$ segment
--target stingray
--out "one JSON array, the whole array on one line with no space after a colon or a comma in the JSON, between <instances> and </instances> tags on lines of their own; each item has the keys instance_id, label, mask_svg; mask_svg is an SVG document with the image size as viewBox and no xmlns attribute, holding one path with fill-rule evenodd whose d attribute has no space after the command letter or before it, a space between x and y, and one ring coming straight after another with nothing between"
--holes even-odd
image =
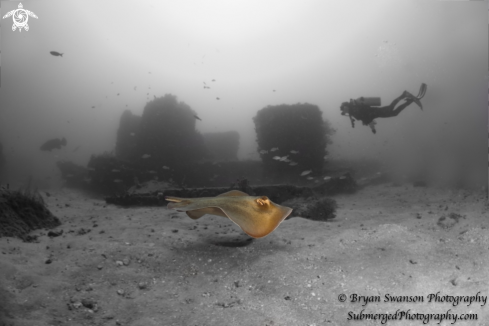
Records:
<instances>
[{"instance_id":1,"label":"stingray","mask_svg":"<svg viewBox=\"0 0 489 326\"><path fill-rule=\"evenodd\" d=\"M254 238L261 238L266 236L276 229L281 222L292 212L291 208L279 205L274 203L266 196L251 196L241 191L233 190L214 197L188 198L183 198L167 196L164 198L170 202L167 207L179 211L185 211L189 217L196 220L207 214L220 216L228 218L240 227L245 233Z\"/></svg>"}]
</instances>

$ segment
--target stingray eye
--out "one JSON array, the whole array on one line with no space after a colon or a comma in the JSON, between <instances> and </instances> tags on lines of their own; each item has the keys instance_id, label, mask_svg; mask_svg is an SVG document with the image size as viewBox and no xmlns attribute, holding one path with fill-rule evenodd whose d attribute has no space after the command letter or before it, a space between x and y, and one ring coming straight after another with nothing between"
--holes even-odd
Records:
<instances>
[{"instance_id":1,"label":"stingray eye","mask_svg":"<svg viewBox=\"0 0 489 326\"><path fill-rule=\"evenodd\" d=\"M269 200L267 196L263 196L261 197L257 199L256 198L256 202L260 205L263 205L261 206L267 205Z\"/></svg>"}]
</instances>

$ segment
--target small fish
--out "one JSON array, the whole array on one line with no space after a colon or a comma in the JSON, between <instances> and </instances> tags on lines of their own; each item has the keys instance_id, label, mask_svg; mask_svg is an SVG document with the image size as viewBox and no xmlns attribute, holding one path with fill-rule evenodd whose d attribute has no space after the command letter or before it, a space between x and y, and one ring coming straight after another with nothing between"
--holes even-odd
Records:
<instances>
[{"instance_id":1,"label":"small fish","mask_svg":"<svg viewBox=\"0 0 489 326\"><path fill-rule=\"evenodd\" d=\"M282 158L279 156L274 156L273 159L275 160L279 160Z\"/></svg>"},{"instance_id":2,"label":"small fish","mask_svg":"<svg viewBox=\"0 0 489 326\"><path fill-rule=\"evenodd\" d=\"M170 169L168 166L163 166L162 168L167 170Z\"/></svg>"},{"instance_id":3,"label":"small fish","mask_svg":"<svg viewBox=\"0 0 489 326\"><path fill-rule=\"evenodd\" d=\"M81 146L82 145L78 145L73 151L74 152L78 151L78 150Z\"/></svg>"},{"instance_id":4,"label":"small fish","mask_svg":"<svg viewBox=\"0 0 489 326\"><path fill-rule=\"evenodd\" d=\"M121 93L117 93L117 96L121 95L119 94Z\"/></svg>"},{"instance_id":5,"label":"small fish","mask_svg":"<svg viewBox=\"0 0 489 326\"><path fill-rule=\"evenodd\" d=\"M113 169L112 172L119 172L121 171L117 169Z\"/></svg>"},{"instance_id":6,"label":"small fish","mask_svg":"<svg viewBox=\"0 0 489 326\"><path fill-rule=\"evenodd\" d=\"M305 170L307 171L303 171L301 174L301 176L305 176L311 173L313 171L311 170Z\"/></svg>"},{"instance_id":7,"label":"small fish","mask_svg":"<svg viewBox=\"0 0 489 326\"><path fill-rule=\"evenodd\" d=\"M135 85L134 90L137 90L137 86L136 87Z\"/></svg>"},{"instance_id":8,"label":"small fish","mask_svg":"<svg viewBox=\"0 0 489 326\"><path fill-rule=\"evenodd\" d=\"M143 157L141 158L146 159L151 157L151 155L149 154L145 154L141 156Z\"/></svg>"},{"instance_id":9,"label":"small fish","mask_svg":"<svg viewBox=\"0 0 489 326\"><path fill-rule=\"evenodd\" d=\"M114 182L119 183L124 182L120 179L114 179Z\"/></svg>"},{"instance_id":10,"label":"small fish","mask_svg":"<svg viewBox=\"0 0 489 326\"><path fill-rule=\"evenodd\" d=\"M266 154L269 152L266 150L260 150L259 153L262 154Z\"/></svg>"},{"instance_id":11,"label":"small fish","mask_svg":"<svg viewBox=\"0 0 489 326\"><path fill-rule=\"evenodd\" d=\"M280 158L280 161L284 162L287 161L288 157L288 155L286 156L284 156Z\"/></svg>"},{"instance_id":12,"label":"small fish","mask_svg":"<svg viewBox=\"0 0 489 326\"><path fill-rule=\"evenodd\" d=\"M328 159L328 155L325 155L324 158L326 161Z\"/></svg>"},{"instance_id":13,"label":"small fish","mask_svg":"<svg viewBox=\"0 0 489 326\"><path fill-rule=\"evenodd\" d=\"M220 100L220 98L218 97L215 98L218 100Z\"/></svg>"},{"instance_id":14,"label":"small fish","mask_svg":"<svg viewBox=\"0 0 489 326\"><path fill-rule=\"evenodd\" d=\"M276 90L273 90L274 93Z\"/></svg>"},{"instance_id":15,"label":"small fish","mask_svg":"<svg viewBox=\"0 0 489 326\"><path fill-rule=\"evenodd\" d=\"M96 106L92 106L92 109L96 108L94 107Z\"/></svg>"},{"instance_id":16,"label":"small fish","mask_svg":"<svg viewBox=\"0 0 489 326\"><path fill-rule=\"evenodd\" d=\"M323 178L325 179L323 180L327 181L331 180L331 177L329 176L327 176Z\"/></svg>"},{"instance_id":17,"label":"small fish","mask_svg":"<svg viewBox=\"0 0 489 326\"><path fill-rule=\"evenodd\" d=\"M63 55L63 53L60 53L56 51L50 51L50 54L54 56L58 56L62 57Z\"/></svg>"},{"instance_id":18,"label":"small fish","mask_svg":"<svg viewBox=\"0 0 489 326\"><path fill-rule=\"evenodd\" d=\"M293 166L295 166L299 163L295 162L292 162L288 165Z\"/></svg>"},{"instance_id":19,"label":"small fish","mask_svg":"<svg viewBox=\"0 0 489 326\"><path fill-rule=\"evenodd\" d=\"M298 154L299 152L300 151L291 150L290 153L294 154Z\"/></svg>"},{"instance_id":20,"label":"small fish","mask_svg":"<svg viewBox=\"0 0 489 326\"><path fill-rule=\"evenodd\" d=\"M154 174L158 173L157 172L153 170L150 170L149 173Z\"/></svg>"},{"instance_id":21,"label":"small fish","mask_svg":"<svg viewBox=\"0 0 489 326\"><path fill-rule=\"evenodd\" d=\"M136 133L132 132L131 131L130 136L135 136L135 134Z\"/></svg>"},{"instance_id":22,"label":"small fish","mask_svg":"<svg viewBox=\"0 0 489 326\"><path fill-rule=\"evenodd\" d=\"M215 82L215 79L212 79L212 82Z\"/></svg>"},{"instance_id":23,"label":"small fish","mask_svg":"<svg viewBox=\"0 0 489 326\"><path fill-rule=\"evenodd\" d=\"M203 120L196 115L194 115L194 119L195 118L198 120L202 121Z\"/></svg>"},{"instance_id":24,"label":"small fish","mask_svg":"<svg viewBox=\"0 0 489 326\"><path fill-rule=\"evenodd\" d=\"M270 151L273 152L278 150L280 148L277 147L272 148Z\"/></svg>"},{"instance_id":25,"label":"small fish","mask_svg":"<svg viewBox=\"0 0 489 326\"><path fill-rule=\"evenodd\" d=\"M59 139L57 138L46 141L40 148L40 150L45 151L50 151L54 149L61 149L62 146L66 146L67 143L65 138Z\"/></svg>"},{"instance_id":26,"label":"small fish","mask_svg":"<svg viewBox=\"0 0 489 326\"><path fill-rule=\"evenodd\" d=\"M288 158L284 158L286 159L283 159L280 161L288 163L291 162Z\"/></svg>"},{"instance_id":27,"label":"small fish","mask_svg":"<svg viewBox=\"0 0 489 326\"><path fill-rule=\"evenodd\" d=\"M315 178L311 177L307 177L308 180L313 180Z\"/></svg>"}]
</instances>

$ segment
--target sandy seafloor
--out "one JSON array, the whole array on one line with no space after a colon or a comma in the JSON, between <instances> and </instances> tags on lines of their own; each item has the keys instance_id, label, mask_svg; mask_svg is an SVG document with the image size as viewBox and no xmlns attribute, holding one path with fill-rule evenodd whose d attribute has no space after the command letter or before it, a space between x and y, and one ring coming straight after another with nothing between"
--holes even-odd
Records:
<instances>
[{"instance_id":1,"label":"sandy seafloor","mask_svg":"<svg viewBox=\"0 0 489 326\"><path fill-rule=\"evenodd\" d=\"M234 223L221 217L205 216L197 221L163 207L121 208L67 189L51 192L51 197L45 197L49 209L63 222L56 230L64 230L61 236L49 238L46 230L37 230L38 243L25 243L13 238L0 238L0 325L130 325L134 326L169 325L209 326L214 325L382 325L382 320L348 320L350 313L393 313L456 314L475 314L478 320L456 321L390 320L384 325L489 325L489 304L481 301L489 295L489 208L485 192L385 184L367 187L354 194L334 196L338 206L336 218L327 222L294 218L285 221L269 236L251 241ZM446 296L474 296L473 303L428 302L429 295L437 293L440 299ZM384 302L386 296L420 296L424 302ZM369 301L380 298L380 302L352 302L354 295L369 297ZM339 301L341 293L346 295L346 302Z\"/></svg>"}]
</instances>

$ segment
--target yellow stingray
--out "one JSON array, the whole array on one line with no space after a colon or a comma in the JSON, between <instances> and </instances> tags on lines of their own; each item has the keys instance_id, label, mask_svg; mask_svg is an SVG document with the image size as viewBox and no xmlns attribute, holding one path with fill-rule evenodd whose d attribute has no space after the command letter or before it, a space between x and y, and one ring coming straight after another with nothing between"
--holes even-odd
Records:
<instances>
[{"instance_id":1,"label":"yellow stingray","mask_svg":"<svg viewBox=\"0 0 489 326\"><path fill-rule=\"evenodd\" d=\"M197 219L206 214L227 217L241 228L245 233L254 238L260 238L266 236L276 229L281 222L292 212L291 208L279 205L274 203L266 196L251 196L241 191L233 190L214 197L188 198L183 198L166 196L165 199L171 202L166 207L180 211L185 211L188 216L193 219Z\"/></svg>"}]
</instances>

